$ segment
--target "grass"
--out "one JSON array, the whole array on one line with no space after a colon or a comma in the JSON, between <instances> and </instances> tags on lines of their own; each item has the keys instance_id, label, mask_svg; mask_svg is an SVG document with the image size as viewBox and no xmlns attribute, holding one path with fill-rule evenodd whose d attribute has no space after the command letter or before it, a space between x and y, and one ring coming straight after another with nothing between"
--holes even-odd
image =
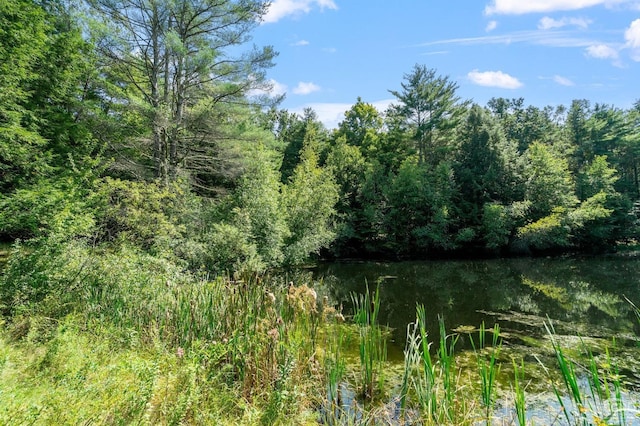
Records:
<instances>
[{"instance_id":1,"label":"grass","mask_svg":"<svg viewBox=\"0 0 640 426\"><path fill-rule=\"evenodd\" d=\"M582 361L572 360L565 352L557 337L550 320L545 326L554 351L560 376L566 392L562 392L554 385L554 392L561 407L565 418L568 424L596 425L607 424L613 419L617 420L616 424L622 425L626 424L626 419L621 378L618 367L610 355L610 350L616 347L615 339L613 339L611 348L607 347L605 351L606 355L604 364L599 364L595 356L581 338L581 349L586 358ZM567 399L562 397L567 394ZM581 380L582 376L586 380Z\"/></svg>"},{"instance_id":2,"label":"grass","mask_svg":"<svg viewBox=\"0 0 640 426\"><path fill-rule=\"evenodd\" d=\"M307 282L286 284L282 278L206 279L187 275L173 263L127 249L99 253L75 244L32 262L16 263L12 256L2 277L1 304L4 314L0 339L0 424L318 424L470 424L494 422L499 392L512 391L511 422L525 425L529 420L523 361L510 360L514 374L500 383L502 346L499 325L487 330L482 323L470 358L474 373L464 367L465 354L457 352L458 333L448 333L443 318L438 319L439 339L430 341L425 306L416 306L416 321L408 325L403 362L396 378L386 358L386 330L380 326L380 290L352 295L355 311L352 323L343 323L342 315ZM568 351L549 322L547 332L558 375L549 372L563 415L555 424L627 424L623 379L614 360L615 342L600 357L593 354L586 341ZM18 303L29 293L38 303Z\"/></svg>"},{"instance_id":3,"label":"grass","mask_svg":"<svg viewBox=\"0 0 640 426\"><path fill-rule=\"evenodd\" d=\"M380 297L378 286L372 296L367 288L366 294L351 294L354 307L354 321L359 330L360 378L360 395L366 399L373 399L376 392L381 393L384 388L384 369L387 356L386 338L379 324Z\"/></svg>"},{"instance_id":4,"label":"grass","mask_svg":"<svg viewBox=\"0 0 640 426\"><path fill-rule=\"evenodd\" d=\"M497 361L501 346L500 333L499 325L495 324L492 331L491 329L492 337L491 347L487 348L486 339L486 331L484 321L480 327L477 348L472 337L471 342L477 360L478 370L481 380L481 397L482 403L486 409L486 416L487 424L490 424L495 400L496 375L499 369L499 365ZM487 357L482 353L489 350L489 356Z\"/></svg>"},{"instance_id":5,"label":"grass","mask_svg":"<svg viewBox=\"0 0 640 426\"><path fill-rule=\"evenodd\" d=\"M525 368L523 359L519 365L513 359L514 377L514 403L517 421L519 426L526 426L526 405L525 388L523 385Z\"/></svg>"}]
</instances>

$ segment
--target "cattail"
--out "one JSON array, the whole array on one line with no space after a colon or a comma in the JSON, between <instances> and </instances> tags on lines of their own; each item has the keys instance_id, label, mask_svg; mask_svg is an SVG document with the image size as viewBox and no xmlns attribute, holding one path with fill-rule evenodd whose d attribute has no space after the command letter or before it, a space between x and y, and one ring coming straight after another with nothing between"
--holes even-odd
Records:
<instances>
[{"instance_id":1,"label":"cattail","mask_svg":"<svg viewBox=\"0 0 640 426\"><path fill-rule=\"evenodd\" d=\"M275 304L276 300L276 296L271 292L267 292L266 295L267 299L271 305Z\"/></svg>"},{"instance_id":2,"label":"cattail","mask_svg":"<svg viewBox=\"0 0 640 426\"><path fill-rule=\"evenodd\" d=\"M267 332L267 335L275 341L278 340L279 336L279 332L277 328L273 328Z\"/></svg>"}]
</instances>

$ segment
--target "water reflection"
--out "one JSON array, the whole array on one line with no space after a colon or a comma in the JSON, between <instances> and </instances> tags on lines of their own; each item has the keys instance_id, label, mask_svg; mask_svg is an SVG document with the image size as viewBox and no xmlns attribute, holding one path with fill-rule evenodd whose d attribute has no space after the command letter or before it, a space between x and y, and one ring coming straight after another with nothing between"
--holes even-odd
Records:
<instances>
[{"instance_id":1,"label":"water reflection","mask_svg":"<svg viewBox=\"0 0 640 426\"><path fill-rule=\"evenodd\" d=\"M548 259L512 259L386 263L372 262L321 264L315 271L316 276L323 279L330 294L348 310L351 292L361 293L379 283L381 298L381 320L394 329L394 341L400 350L404 344L406 325L415 320L415 304L424 304L428 313L429 331L433 341L437 339L437 317L442 315L449 330L464 326L478 326L483 320L489 328L497 321L506 334L516 339L523 336L539 337L545 333L543 323L548 318L557 321L560 333L598 337L618 336L623 339L640 334L637 322L625 296L637 305L640 304L640 260L627 258L596 258Z\"/></svg>"}]
</instances>

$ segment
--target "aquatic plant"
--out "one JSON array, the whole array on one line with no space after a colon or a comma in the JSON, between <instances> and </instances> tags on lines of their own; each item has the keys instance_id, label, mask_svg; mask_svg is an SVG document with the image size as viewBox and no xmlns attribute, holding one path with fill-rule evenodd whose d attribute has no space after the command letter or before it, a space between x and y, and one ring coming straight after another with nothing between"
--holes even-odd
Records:
<instances>
[{"instance_id":1,"label":"aquatic plant","mask_svg":"<svg viewBox=\"0 0 640 426\"><path fill-rule=\"evenodd\" d=\"M566 420L570 424L578 423L586 425L591 423L600 424L606 424L612 417L616 416L619 424L626 424L625 408L622 394L623 392L621 378L617 365L611 357L609 347L605 348L606 360L603 367L599 367L595 356L581 338L581 350L586 356L586 366L582 366L579 362L570 360L556 338L556 332L550 320L544 325L551 342L556 358L560 374L572 406L568 406L560 391L554 384L553 388ZM586 378L586 385L581 385L581 375L578 371L583 371ZM614 350L616 345L614 337L612 343Z\"/></svg>"},{"instance_id":2,"label":"aquatic plant","mask_svg":"<svg viewBox=\"0 0 640 426\"><path fill-rule=\"evenodd\" d=\"M359 349L361 373L360 382L360 390L361 396L367 399L372 399L374 396L374 385L377 383L378 390L382 391L384 383L383 370L387 355L386 339L378 322L379 317L380 303L379 286L371 296L367 285L367 289L364 295L352 293L352 300L355 312L353 318L359 329Z\"/></svg>"},{"instance_id":3,"label":"aquatic plant","mask_svg":"<svg viewBox=\"0 0 640 426\"><path fill-rule=\"evenodd\" d=\"M417 382L417 393L420 404L423 410L430 418L435 419L438 406L437 402L436 385L436 375L435 366L431 357L430 350L430 344L428 340L428 335L426 325L426 315L424 305L418 305L416 309L417 313L417 322L420 336L419 341L419 349L418 353L422 369L422 374Z\"/></svg>"},{"instance_id":4,"label":"aquatic plant","mask_svg":"<svg viewBox=\"0 0 640 426\"><path fill-rule=\"evenodd\" d=\"M444 320L441 316L438 317L439 327L439 335L438 362L440 366L440 371L444 396L443 402L449 421L455 421L455 416L454 403L456 388L456 383L454 379L455 375L454 369L455 363L455 358L454 354L457 341L459 336L457 335L447 335Z\"/></svg>"},{"instance_id":5,"label":"aquatic plant","mask_svg":"<svg viewBox=\"0 0 640 426\"><path fill-rule=\"evenodd\" d=\"M487 423L490 423L494 402L495 385L496 375L499 369L499 365L496 360L499 354L502 342L499 336L500 332L499 324L495 324L492 332L492 340L490 348L486 347L486 331L484 322L482 321L479 332L479 338L478 346L475 345L473 338L471 338L471 343L476 356L476 360L481 381L481 399L486 411L486 415ZM490 352L488 358L482 353L487 350Z\"/></svg>"},{"instance_id":6,"label":"aquatic plant","mask_svg":"<svg viewBox=\"0 0 640 426\"><path fill-rule=\"evenodd\" d=\"M523 385L525 368L524 367L524 360L522 360L519 366L513 358L514 378L514 401L516 416L519 426L526 426L526 404L525 391Z\"/></svg>"}]
</instances>

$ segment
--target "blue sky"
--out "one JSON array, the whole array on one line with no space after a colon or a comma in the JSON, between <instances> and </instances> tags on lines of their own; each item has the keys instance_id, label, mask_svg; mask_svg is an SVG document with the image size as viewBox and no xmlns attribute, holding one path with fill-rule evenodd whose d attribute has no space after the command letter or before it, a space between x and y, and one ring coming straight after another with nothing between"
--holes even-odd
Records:
<instances>
[{"instance_id":1,"label":"blue sky","mask_svg":"<svg viewBox=\"0 0 640 426\"><path fill-rule=\"evenodd\" d=\"M273 0L269 12L254 34L254 44L271 45L279 52L275 67L267 72L275 93L287 93L282 108L297 112L310 105L329 128L343 119L343 114L359 97L383 110L394 99L388 90L398 90L405 74L416 64L423 64L458 83L460 96L483 105L493 97L524 97L525 103L538 106L568 104L574 99L583 99L628 108L640 97L640 0L386 0Z\"/></svg>"}]
</instances>

